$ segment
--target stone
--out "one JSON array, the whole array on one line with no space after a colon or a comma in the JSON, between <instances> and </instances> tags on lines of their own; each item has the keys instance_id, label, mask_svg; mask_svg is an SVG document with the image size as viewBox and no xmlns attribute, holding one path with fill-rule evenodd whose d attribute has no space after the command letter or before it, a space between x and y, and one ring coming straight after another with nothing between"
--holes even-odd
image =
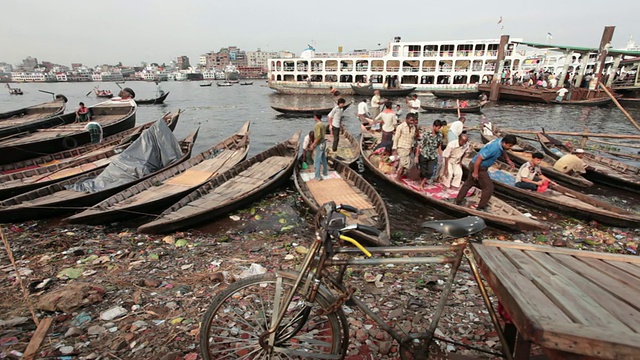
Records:
<instances>
[{"instance_id":1,"label":"stone","mask_svg":"<svg viewBox=\"0 0 640 360\"><path fill-rule=\"evenodd\" d=\"M124 315L128 312L126 309L121 306L115 306L105 311L100 314L100 317L102 320L109 321Z\"/></svg>"},{"instance_id":2,"label":"stone","mask_svg":"<svg viewBox=\"0 0 640 360\"><path fill-rule=\"evenodd\" d=\"M105 327L97 325L95 325L88 328L87 333L89 335L100 335L107 331L106 330Z\"/></svg>"},{"instance_id":3,"label":"stone","mask_svg":"<svg viewBox=\"0 0 640 360\"><path fill-rule=\"evenodd\" d=\"M67 337L73 337L82 335L83 331L83 330L77 327L73 326L69 328L64 335L65 339Z\"/></svg>"},{"instance_id":4,"label":"stone","mask_svg":"<svg viewBox=\"0 0 640 360\"><path fill-rule=\"evenodd\" d=\"M74 347L72 346L62 346L64 347L60 347L59 350L62 355L68 355L73 353L74 351Z\"/></svg>"},{"instance_id":5,"label":"stone","mask_svg":"<svg viewBox=\"0 0 640 360\"><path fill-rule=\"evenodd\" d=\"M74 282L63 287L56 289L41 296L38 301L36 308L40 310L70 312L82 306L102 301L102 294L104 293L104 289L98 286L86 283Z\"/></svg>"}]
</instances>

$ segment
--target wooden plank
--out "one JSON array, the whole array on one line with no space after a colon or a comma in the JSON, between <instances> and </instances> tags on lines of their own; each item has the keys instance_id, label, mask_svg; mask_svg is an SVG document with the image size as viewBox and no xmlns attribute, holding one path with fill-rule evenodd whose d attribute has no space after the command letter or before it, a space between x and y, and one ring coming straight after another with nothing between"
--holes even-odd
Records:
<instances>
[{"instance_id":1,"label":"wooden plank","mask_svg":"<svg viewBox=\"0 0 640 360\"><path fill-rule=\"evenodd\" d=\"M568 316L575 322L588 325L605 327L614 329L618 327L624 326L621 322L610 318L601 318L604 310L599 304L561 275L552 273L542 267L524 252L520 250L512 249L501 249L505 256L511 260L517 267L526 273L528 278L552 301ZM555 320L550 323L557 322Z\"/></svg>"},{"instance_id":2,"label":"wooden plank","mask_svg":"<svg viewBox=\"0 0 640 360\"><path fill-rule=\"evenodd\" d=\"M633 331L640 332L640 312L622 300L615 296L608 290L606 286L603 288L588 280L584 275L594 271L589 269L583 264L579 266L577 271L565 265L563 261L541 252L530 252L526 254L536 261L547 270L554 275L562 277L574 285L575 289L581 291L584 295L598 304L600 308L593 310L598 312L600 317L604 319L608 319L612 317L620 322L620 326L616 326L615 333Z\"/></svg>"},{"instance_id":3,"label":"wooden plank","mask_svg":"<svg viewBox=\"0 0 640 360\"><path fill-rule=\"evenodd\" d=\"M626 272L635 277L640 278L640 268L637 267L630 263L618 262L606 261L607 263L620 269Z\"/></svg>"},{"instance_id":4,"label":"wooden plank","mask_svg":"<svg viewBox=\"0 0 640 360\"><path fill-rule=\"evenodd\" d=\"M558 323L546 326L545 324L539 344L541 347L579 354L599 359L621 359L636 360L640 351L640 335L627 333L621 334L617 334L605 331L585 325L577 324ZM599 337L594 338L594 333L599 334Z\"/></svg>"},{"instance_id":5,"label":"wooden plank","mask_svg":"<svg viewBox=\"0 0 640 360\"><path fill-rule=\"evenodd\" d=\"M41 320L40 321L28 345L23 354L22 360L23 359L29 360L34 359L52 323L53 319L49 317Z\"/></svg>"},{"instance_id":6,"label":"wooden plank","mask_svg":"<svg viewBox=\"0 0 640 360\"><path fill-rule=\"evenodd\" d=\"M631 263L640 264L640 257L636 256L615 254L576 250L555 247L520 243L516 243L493 240L484 240L482 245L487 246L492 246L496 247L532 251L540 251L550 253L554 253L565 254L574 256L594 258L615 261L629 262Z\"/></svg>"},{"instance_id":7,"label":"wooden plank","mask_svg":"<svg viewBox=\"0 0 640 360\"><path fill-rule=\"evenodd\" d=\"M571 321L567 315L550 300L532 283L528 277L517 268L495 247L488 247L472 243L471 247L484 277L507 310L519 330L527 340L535 339L539 330L541 329L540 322L564 321Z\"/></svg>"}]
</instances>

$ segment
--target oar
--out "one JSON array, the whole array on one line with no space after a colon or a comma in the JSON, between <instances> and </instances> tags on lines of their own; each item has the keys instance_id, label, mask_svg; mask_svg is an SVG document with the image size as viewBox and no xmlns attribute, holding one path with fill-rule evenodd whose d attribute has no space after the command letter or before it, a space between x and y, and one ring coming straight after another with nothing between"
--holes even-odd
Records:
<instances>
[{"instance_id":1,"label":"oar","mask_svg":"<svg viewBox=\"0 0 640 360\"><path fill-rule=\"evenodd\" d=\"M93 89L89 91L85 96L89 96L94 90Z\"/></svg>"},{"instance_id":2,"label":"oar","mask_svg":"<svg viewBox=\"0 0 640 360\"><path fill-rule=\"evenodd\" d=\"M116 82L115 83L122 91L123 88Z\"/></svg>"},{"instance_id":3,"label":"oar","mask_svg":"<svg viewBox=\"0 0 640 360\"><path fill-rule=\"evenodd\" d=\"M43 90L37 90L44 93L47 93L53 96L55 100L55 93Z\"/></svg>"}]
</instances>

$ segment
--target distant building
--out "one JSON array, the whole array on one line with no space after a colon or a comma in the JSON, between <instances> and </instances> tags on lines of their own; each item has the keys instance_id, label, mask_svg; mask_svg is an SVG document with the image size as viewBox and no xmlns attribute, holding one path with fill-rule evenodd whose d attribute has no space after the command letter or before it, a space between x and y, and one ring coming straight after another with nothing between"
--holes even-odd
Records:
<instances>
[{"instance_id":1,"label":"distant building","mask_svg":"<svg viewBox=\"0 0 640 360\"><path fill-rule=\"evenodd\" d=\"M81 63L72 63L71 66L72 70L77 70L84 67L83 66Z\"/></svg>"},{"instance_id":2,"label":"distant building","mask_svg":"<svg viewBox=\"0 0 640 360\"><path fill-rule=\"evenodd\" d=\"M261 51L258 47L258 51L249 51L246 53L247 57L247 67L258 67L262 69L265 74L268 69L268 58L274 58L278 57L278 52L269 52Z\"/></svg>"},{"instance_id":3,"label":"distant building","mask_svg":"<svg viewBox=\"0 0 640 360\"><path fill-rule=\"evenodd\" d=\"M202 55L199 57L199 61L198 65L205 67L206 67L207 63L207 55L205 54L206 55Z\"/></svg>"},{"instance_id":4,"label":"distant building","mask_svg":"<svg viewBox=\"0 0 640 360\"><path fill-rule=\"evenodd\" d=\"M177 59L177 66L179 70L185 70L189 68L190 66L189 58L186 56L179 56Z\"/></svg>"},{"instance_id":5,"label":"distant building","mask_svg":"<svg viewBox=\"0 0 640 360\"><path fill-rule=\"evenodd\" d=\"M38 62L37 58L33 58L30 56L29 56L25 59L23 59L22 69L29 70L29 71L34 69L38 66Z\"/></svg>"}]
</instances>

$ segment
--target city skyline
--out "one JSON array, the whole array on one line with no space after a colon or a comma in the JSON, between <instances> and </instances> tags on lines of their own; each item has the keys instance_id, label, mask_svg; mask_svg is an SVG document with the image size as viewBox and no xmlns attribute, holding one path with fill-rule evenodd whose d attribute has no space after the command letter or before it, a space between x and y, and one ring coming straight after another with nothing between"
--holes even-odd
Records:
<instances>
[{"instance_id":1,"label":"city skyline","mask_svg":"<svg viewBox=\"0 0 640 360\"><path fill-rule=\"evenodd\" d=\"M604 26L616 26L612 44L614 48L624 48L629 35L636 35L635 16L640 8L640 3L613 0L606 3L606 8L597 0L559 2L543 0L533 3L506 1L484 2L459 0L453 10L444 9L440 3L424 2L408 3L390 13L387 2L350 3L328 0L320 4L294 3L279 1L266 2L251 0L220 5L202 0L189 0L178 2L140 0L135 2L113 0L107 4L67 0L57 3L55 9L42 0L5 0L2 7L6 14L15 14L0 22L0 37L3 47L0 60L17 66L27 56L68 66L72 63L81 63L90 67L121 62L129 66L138 66L143 62L167 63L183 55L189 57L191 64L196 64L200 55L234 45L245 51L291 51L299 55L309 43L321 52L336 52L340 46L345 50L383 48L397 35L408 41L449 40L496 38L502 33L534 42L593 47L598 47Z\"/></svg>"}]
</instances>

